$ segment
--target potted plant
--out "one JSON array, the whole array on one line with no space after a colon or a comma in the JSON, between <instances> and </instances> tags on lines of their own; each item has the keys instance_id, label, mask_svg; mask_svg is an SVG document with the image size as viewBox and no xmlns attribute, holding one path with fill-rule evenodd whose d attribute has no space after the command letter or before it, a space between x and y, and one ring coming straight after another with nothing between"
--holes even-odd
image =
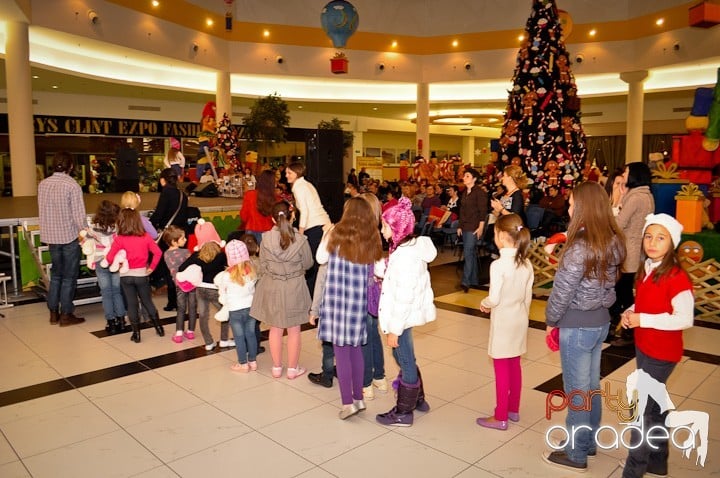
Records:
<instances>
[{"instance_id":1,"label":"potted plant","mask_svg":"<svg viewBox=\"0 0 720 478\"><path fill-rule=\"evenodd\" d=\"M243 120L245 137L249 140L249 147L256 150L260 143L264 143L266 150L268 142L285 142L286 138L286 133L285 128L289 126L290 120L288 104L276 93L267 96L258 98L254 104L250 107L250 112Z\"/></svg>"}]
</instances>

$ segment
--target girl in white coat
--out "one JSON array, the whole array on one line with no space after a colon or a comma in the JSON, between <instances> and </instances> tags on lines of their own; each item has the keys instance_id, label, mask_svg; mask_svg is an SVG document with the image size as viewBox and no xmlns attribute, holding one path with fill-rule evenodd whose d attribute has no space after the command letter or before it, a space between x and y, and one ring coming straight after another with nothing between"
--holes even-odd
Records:
<instances>
[{"instance_id":1,"label":"girl in white coat","mask_svg":"<svg viewBox=\"0 0 720 478\"><path fill-rule=\"evenodd\" d=\"M500 252L500 257L490 265L490 286L488 296L482 300L480 310L491 315L488 354L493 358L496 382L496 406L494 416L476 419L476 423L481 426L501 430L508 430L508 419L515 422L519 421L519 411L522 376L519 357L526 352L527 331L529 320L529 311L532 298L533 268L527 257L530 243L530 234L519 215L509 214L500 217L495 224L494 241Z\"/></svg>"},{"instance_id":2,"label":"girl in white coat","mask_svg":"<svg viewBox=\"0 0 720 478\"><path fill-rule=\"evenodd\" d=\"M390 242L390 256L384 276L382 290L379 303L379 323L382 333L387 335L387 343L393 350L393 355L400 367L400 375L396 381L398 385L397 404L389 412L377 415L376 419L380 424L396 426L411 426L413 422L413 410L428 411L430 407L425 401L422 380L415 359L412 336L412 328L436 320L436 310L433 302L434 296L431 286L428 265L437 256L437 250L428 236L413 238L414 218L411 201L403 196L397 204L382 214L382 234ZM374 273L379 276L383 274L377 266Z\"/></svg>"}]
</instances>

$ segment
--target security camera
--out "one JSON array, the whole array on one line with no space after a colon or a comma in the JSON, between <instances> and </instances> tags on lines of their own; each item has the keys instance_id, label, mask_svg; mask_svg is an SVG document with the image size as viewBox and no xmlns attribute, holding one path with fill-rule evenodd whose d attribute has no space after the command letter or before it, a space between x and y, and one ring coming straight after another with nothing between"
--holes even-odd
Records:
<instances>
[{"instance_id":1,"label":"security camera","mask_svg":"<svg viewBox=\"0 0 720 478\"><path fill-rule=\"evenodd\" d=\"M579 64L583 62L585 58L583 54L577 54L575 58L575 62Z\"/></svg>"},{"instance_id":2,"label":"security camera","mask_svg":"<svg viewBox=\"0 0 720 478\"><path fill-rule=\"evenodd\" d=\"M199 49L199 47L198 43L194 42L192 44L192 51L195 53L197 53Z\"/></svg>"},{"instance_id":3,"label":"security camera","mask_svg":"<svg viewBox=\"0 0 720 478\"><path fill-rule=\"evenodd\" d=\"M93 10L89 10L88 13L88 18L91 24L95 25L99 23L99 17L97 13Z\"/></svg>"},{"instance_id":4,"label":"security camera","mask_svg":"<svg viewBox=\"0 0 720 478\"><path fill-rule=\"evenodd\" d=\"M677 42L673 44L673 50L675 51L679 51L681 47L680 43L677 43Z\"/></svg>"},{"instance_id":5,"label":"security camera","mask_svg":"<svg viewBox=\"0 0 720 478\"><path fill-rule=\"evenodd\" d=\"M381 62L377 65L377 69L380 71L384 71L385 69L385 64Z\"/></svg>"},{"instance_id":6,"label":"security camera","mask_svg":"<svg viewBox=\"0 0 720 478\"><path fill-rule=\"evenodd\" d=\"M284 58L281 56L277 56L276 59L277 64L283 64L284 62Z\"/></svg>"},{"instance_id":7,"label":"security camera","mask_svg":"<svg viewBox=\"0 0 720 478\"><path fill-rule=\"evenodd\" d=\"M472 69L472 64L468 61L469 62L465 62L464 66L465 70L469 71L470 70Z\"/></svg>"}]
</instances>

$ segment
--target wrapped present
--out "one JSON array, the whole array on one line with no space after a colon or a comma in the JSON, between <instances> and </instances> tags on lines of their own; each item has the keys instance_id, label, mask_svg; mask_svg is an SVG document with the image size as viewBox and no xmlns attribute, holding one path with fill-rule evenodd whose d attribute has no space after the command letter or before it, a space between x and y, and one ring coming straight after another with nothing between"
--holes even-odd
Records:
<instances>
[{"instance_id":1,"label":"wrapped present","mask_svg":"<svg viewBox=\"0 0 720 478\"><path fill-rule=\"evenodd\" d=\"M693 6L688 9L688 23L690 26L702 28L709 28L714 26L720 24L720 5L706 0Z\"/></svg>"},{"instance_id":2,"label":"wrapped present","mask_svg":"<svg viewBox=\"0 0 720 478\"><path fill-rule=\"evenodd\" d=\"M682 186L688 184L688 180L679 178L679 174L677 171L677 163L670 162L666 164L660 163L656 169L652 171L653 177L653 182L651 186L651 191L653 195L655 204L655 212L668 214L675 217L676 207L675 195L680 191Z\"/></svg>"},{"instance_id":3,"label":"wrapped present","mask_svg":"<svg viewBox=\"0 0 720 478\"><path fill-rule=\"evenodd\" d=\"M702 231L703 202L705 198L701 190L695 184L691 183L686 185L682 186L680 190L675 197L676 201L676 218L683 226L683 233L690 234Z\"/></svg>"},{"instance_id":4,"label":"wrapped present","mask_svg":"<svg viewBox=\"0 0 720 478\"><path fill-rule=\"evenodd\" d=\"M699 130L694 130L686 135L673 137L673 154L678 156L673 158L677 163L680 168L699 168L712 169L716 164L720 164L720 149L713 151L708 151L703 148L703 132Z\"/></svg>"},{"instance_id":5,"label":"wrapped present","mask_svg":"<svg viewBox=\"0 0 720 478\"><path fill-rule=\"evenodd\" d=\"M341 52L337 52L334 57L330 59L331 65L331 72L334 74L348 74L348 69L349 61L347 57Z\"/></svg>"}]
</instances>

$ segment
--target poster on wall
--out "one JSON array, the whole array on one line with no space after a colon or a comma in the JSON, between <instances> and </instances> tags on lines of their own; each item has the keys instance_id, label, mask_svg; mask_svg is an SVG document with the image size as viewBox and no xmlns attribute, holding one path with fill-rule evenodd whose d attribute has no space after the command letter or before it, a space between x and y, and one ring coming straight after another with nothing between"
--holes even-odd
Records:
<instances>
[{"instance_id":1,"label":"poster on wall","mask_svg":"<svg viewBox=\"0 0 720 478\"><path fill-rule=\"evenodd\" d=\"M359 172L363 167L372 179L383 180L383 162L382 157L369 157L358 156L356 159L356 167Z\"/></svg>"}]
</instances>

